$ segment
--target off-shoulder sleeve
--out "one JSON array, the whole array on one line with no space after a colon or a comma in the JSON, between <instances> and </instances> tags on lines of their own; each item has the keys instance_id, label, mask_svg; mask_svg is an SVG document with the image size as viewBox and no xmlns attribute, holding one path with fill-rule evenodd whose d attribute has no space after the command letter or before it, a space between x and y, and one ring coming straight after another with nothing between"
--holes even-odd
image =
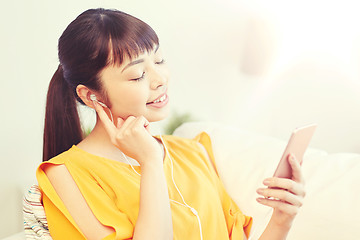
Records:
<instances>
[{"instance_id":1,"label":"off-shoulder sleeve","mask_svg":"<svg viewBox=\"0 0 360 240\"><path fill-rule=\"evenodd\" d=\"M249 236L252 224L252 218L243 214L236 204L231 198L227 192L219 176L212 147L211 138L206 132L202 132L193 139L202 144L206 150L209 156L210 160L214 166L218 181L219 190L219 194L221 195L223 211L227 224L229 235L229 239L234 240L243 239L244 232L247 237Z\"/></svg>"},{"instance_id":2,"label":"off-shoulder sleeve","mask_svg":"<svg viewBox=\"0 0 360 240\"><path fill-rule=\"evenodd\" d=\"M131 239L132 237L134 226L128 218L126 214L121 211L110 196L108 196L101 187L90 175L83 171L67 166L68 169L90 208L96 217L103 225L111 227L115 230L115 233L111 234L103 239L109 240L114 239ZM52 186L43 169L46 164L65 164L60 162L45 162L38 167L36 175L39 185L44 196L43 201L51 235L53 239L71 239L75 240L80 239L85 239L84 235L79 228Z\"/></svg>"}]
</instances>

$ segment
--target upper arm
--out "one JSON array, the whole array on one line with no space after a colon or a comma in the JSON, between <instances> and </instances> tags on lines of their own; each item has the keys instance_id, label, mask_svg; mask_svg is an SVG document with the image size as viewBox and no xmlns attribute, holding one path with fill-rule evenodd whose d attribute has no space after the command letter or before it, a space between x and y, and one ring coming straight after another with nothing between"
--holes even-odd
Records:
<instances>
[{"instance_id":1,"label":"upper arm","mask_svg":"<svg viewBox=\"0 0 360 240\"><path fill-rule=\"evenodd\" d=\"M78 226L87 239L101 239L105 237L114 232L113 228L103 225L95 216L88 205L86 201L75 182L70 173L64 164L60 165L55 165L49 164L43 169L55 190Z\"/></svg>"}]
</instances>

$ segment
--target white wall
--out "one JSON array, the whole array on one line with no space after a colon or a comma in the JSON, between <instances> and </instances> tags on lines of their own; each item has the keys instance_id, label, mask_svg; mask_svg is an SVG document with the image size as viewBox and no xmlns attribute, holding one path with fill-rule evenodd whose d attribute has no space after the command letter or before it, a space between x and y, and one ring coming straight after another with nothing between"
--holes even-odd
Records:
<instances>
[{"instance_id":1,"label":"white wall","mask_svg":"<svg viewBox=\"0 0 360 240\"><path fill-rule=\"evenodd\" d=\"M359 18L357 1L325 1L315 0L295 1L225 0L170 1L162 0L144 1L128 0L98 1L80 0L74 1L16 0L3 3L0 17L1 35L0 69L1 73L1 118L0 207L0 238L21 230L21 204L23 191L35 182L35 168L41 161L43 121L46 91L50 79L58 64L57 55L57 40L69 22L84 10L94 7L117 8L140 18L151 25L159 35L172 75L170 95L173 108L180 112L191 112L198 120L210 120L239 125L264 134L286 139L293 127L311 122L318 122L319 127L311 145L331 152L350 151L360 152L359 127L360 118L359 49Z\"/></svg>"}]
</instances>

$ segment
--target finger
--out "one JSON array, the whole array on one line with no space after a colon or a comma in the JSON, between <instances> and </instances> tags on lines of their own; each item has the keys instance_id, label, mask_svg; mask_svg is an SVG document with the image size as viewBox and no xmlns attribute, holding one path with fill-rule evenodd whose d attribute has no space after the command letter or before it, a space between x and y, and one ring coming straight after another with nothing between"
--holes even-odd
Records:
<instances>
[{"instance_id":1,"label":"finger","mask_svg":"<svg viewBox=\"0 0 360 240\"><path fill-rule=\"evenodd\" d=\"M95 101L93 101L93 104L96 111L102 123L104 124L105 128L109 134L112 134L114 132L115 128L115 126L108 116L106 112L104 111L103 107L102 107Z\"/></svg>"},{"instance_id":2,"label":"finger","mask_svg":"<svg viewBox=\"0 0 360 240\"><path fill-rule=\"evenodd\" d=\"M135 118L136 117L130 116L125 119L125 120L119 117L118 116L117 123L117 127L114 132L111 139L114 145L120 147L128 137L131 136L131 131L130 127Z\"/></svg>"},{"instance_id":3,"label":"finger","mask_svg":"<svg viewBox=\"0 0 360 240\"><path fill-rule=\"evenodd\" d=\"M296 195L304 197L305 195L304 185L300 183L294 181L290 179L273 177L271 178L265 179L263 182L265 186L266 186L269 188L277 188L286 190Z\"/></svg>"},{"instance_id":4,"label":"finger","mask_svg":"<svg viewBox=\"0 0 360 240\"><path fill-rule=\"evenodd\" d=\"M299 209L299 207L283 202L278 200L262 198L258 198L256 199L260 204L264 205L277 209L290 215L295 215L298 213Z\"/></svg>"},{"instance_id":5,"label":"finger","mask_svg":"<svg viewBox=\"0 0 360 240\"><path fill-rule=\"evenodd\" d=\"M145 122L144 127L147 128L148 128L150 124L148 120L145 119Z\"/></svg>"},{"instance_id":6,"label":"finger","mask_svg":"<svg viewBox=\"0 0 360 240\"><path fill-rule=\"evenodd\" d=\"M151 134L151 130L150 125L149 123L146 127L145 125L145 129L149 132L147 133Z\"/></svg>"},{"instance_id":7,"label":"finger","mask_svg":"<svg viewBox=\"0 0 360 240\"><path fill-rule=\"evenodd\" d=\"M302 173L301 166L299 162L293 154L289 154L288 159L288 161L292 169L292 179L296 182L303 183L304 181Z\"/></svg>"},{"instance_id":8,"label":"finger","mask_svg":"<svg viewBox=\"0 0 360 240\"><path fill-rule=\"evenodd\" d=\"M149 126L149 121L143 116L141 116L139 122L141 124L146 128Z\"/></svg>"},{"instance_id":9,"label":"finger","mask_svg":"<svg viewBox=\"0 0 360 240\"><path fill-rule=\"evenodd\" d=\"M123 122L120 128L122 131L120 132L124 132L130 129L131 129L131 128L133 124L136 119L134 116L128 116Z\"/></svg>"},{"instance_id":10,"label":"finger","mask_svg":"<svg viewBox=\"0 0 360 240\"><path fill-rule=\"evenodd\" d=\"M118 129L122 127L125 121L121 118L119 116L117 120L117 125L116 126Z\"/></svg>"},{"instance_id":11,"label":"finger","mask_svg":"<svg viewBox=\"0 0 360 240\"><path fill-rule=\"evenodd\" d=\"M149 122L144 116L140 116L136 118L133 123L131 127L135 130L141 130L149 126Z\"/></svg>"},{"instance_id":12,"label":"finger","mask_svg":"<svg viewBox=\"0 0 360 240\"><path fill-rule=\"evenodd\" d=\"M290 192L283 189L277 189L263 188L259 188L258 190L257 188L257 193L261 195L266 198L269 198L285 202L295 206L302 206L302 198Z\"/></svg>"},{"instance_id":13,"label":"finger","mask_svg":"<svg viewBox=\"0 0 360 240\"><path fill-rule=\"evenodd\" d=\"M145 120L146 120L144 125L145 129L149 132L147 133L151 133L150 128L150 124L148 120L146 118Z\"/></svg>"}]
</instances>

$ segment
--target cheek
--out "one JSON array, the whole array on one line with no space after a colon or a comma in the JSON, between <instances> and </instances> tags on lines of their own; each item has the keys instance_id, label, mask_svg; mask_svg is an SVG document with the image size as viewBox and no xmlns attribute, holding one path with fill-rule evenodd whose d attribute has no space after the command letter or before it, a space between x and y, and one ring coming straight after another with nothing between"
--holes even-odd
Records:
<instances>
[{"instance_id":1,"label":"cheek","mask_svg":"<svg viewBox=\"0 0 360 240\"><path fill-rule=\"evenodd\" d=\"M162 71L163 76L165 77L167 81L169 81L171 76L170 77L170 72L168 68L169 67L164 67L164 69Z\"/></svg>"},{"instance_id":2,"label":"cheek","mask_svg":"<svg viewBox=\"0 0 360 240\"><path fill-rule=\"evenodd\" d=\"M136 108L140 107L145 105L147 101L147 96L148 92L144 87L136 86L135 87L136 82L133 86L129 86L120 90L114 92L112 95L113 96L112 101L113 107L117 106L123 109Z\"/></svg>"}]
</instances>

